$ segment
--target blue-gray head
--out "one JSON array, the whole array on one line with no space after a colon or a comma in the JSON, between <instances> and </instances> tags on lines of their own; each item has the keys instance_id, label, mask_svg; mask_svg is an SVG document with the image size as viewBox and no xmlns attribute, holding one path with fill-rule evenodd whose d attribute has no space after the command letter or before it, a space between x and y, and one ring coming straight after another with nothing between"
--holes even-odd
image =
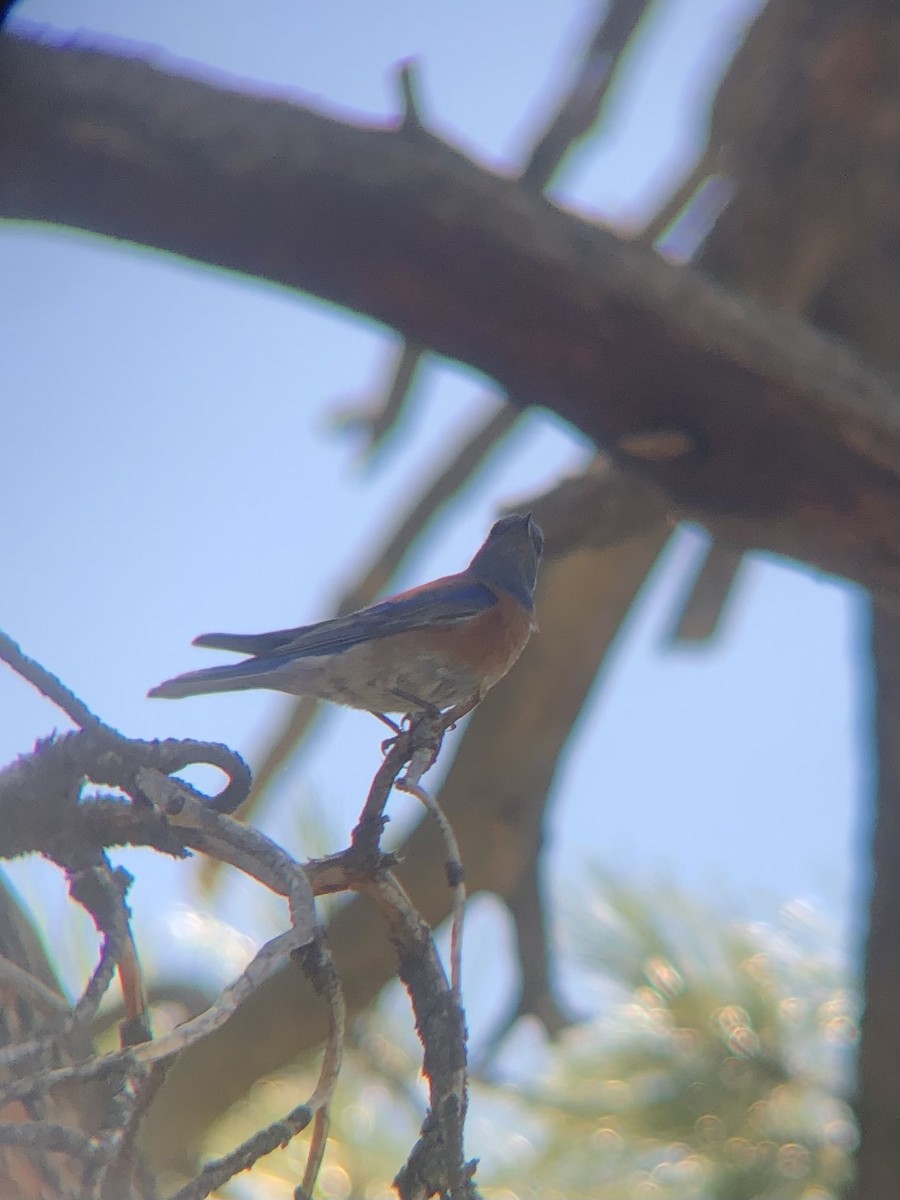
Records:
<instances>
[{"instance_id":1,"label":"blue-gray head","mask_svg":"<svg viewBox=\"0 0 900 1200\"><path fill-rule=\"evenodd\" d=\"M496 521L487 538L470 563L469 570L480 581L510 594L530 611L534 605L533 595L543 548L543 536L540 528L532 519L530 513L525 515L515 514Z\"/></svg>"}]
</instances>

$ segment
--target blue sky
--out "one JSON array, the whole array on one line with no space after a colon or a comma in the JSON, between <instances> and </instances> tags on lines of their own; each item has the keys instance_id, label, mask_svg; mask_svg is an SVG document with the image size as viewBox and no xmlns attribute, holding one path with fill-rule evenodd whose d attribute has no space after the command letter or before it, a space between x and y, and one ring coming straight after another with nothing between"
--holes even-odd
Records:
<instances>
[{"instance_id":1,"label":"blue sky","mask_svg":"<svg viewBox=\"0 0 900 1200\"><path fill-rule=\"evenodd\" d=\"M224 695L171 704L144 699L150 684L216 659L189 647L192 636L206 629L265 630L317 619L368 560L421 482L490 402L490 383L457 365L433 363L408 440L374 472L361 467L353 441L334 435L329 414L377 387L396 344L392 333L320 302L154 253L62 231L13 224L0 230L0 274L6 435L0 448L0 625L124 733L140 737L195 737L226 741L253 760L284 700L264 693ZM866 783L864 715L870 681L859 661L859 593L838 582L757 556L716 644L698 649L666 649L660 639L699 538L688 530L671 548L628 625L605 688L596 694L564 763L551 821L550 876L570 900L588 860L606 860L633 878L673 880L746 915L771 915L782 901L801 896L843 927L853 923ZM393 66L411 55L420 60L426 110L439 130L491 165L518 164L540 115L562 87L595 10L587 3L498 0L393 3L205 0L23 0L12 25L35 24L153 57L162 64L293 97L328 112L375 122L396 114ZM565 202L626 229L640 224L702 146L704 106L755 3L672 0L633 52L604 137L575 156L556 193ZM587 447L556 420L536 413L411 562L399 586L462 567L480 542L500 502L534 491L587 459ZM301 829L320 813L337 846L343 844L377 760L382 729L365 714L335 713L300 770L286 776L264 825L302 856ZM159 947L175 907L193 898L188 868L126 854L138 877L132 898L139 930ZM64 721L10 671L0 669L0 761L7 761ZM56 921L62 908L59 884L50 868L15 864L16 883ZM225 916L252 932L257 910L236 891ZM162 957L188 962L171 938ZM391 807L400 820L413 812L399 798Z\"/></svg>"}]
</instances>

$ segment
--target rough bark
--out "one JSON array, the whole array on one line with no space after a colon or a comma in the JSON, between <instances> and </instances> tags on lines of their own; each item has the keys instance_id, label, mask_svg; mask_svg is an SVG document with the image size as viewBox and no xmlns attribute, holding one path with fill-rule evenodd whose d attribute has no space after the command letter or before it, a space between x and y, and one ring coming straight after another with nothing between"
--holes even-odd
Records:
<instances>
[{"instance_id":1,"label":"rough bark","mask_svg":"<svg viewBox=\"0 0 900 1200\"><path fill-rule=\"evenodd\" d=\"M774 315L571 215L478 165L418 128L366 129L333 121L285 101L260 98L165 73L141 62L89 50L43 46L7 36L0 43L0 215L65 224L148 245L304 290L391 325L410 338L486 372L520 402L545 405L615 452L663 486L675 505L740 544L768 548L891 594L900 591L900 416L893 387L867 371L852 355L787 315ZM643 435L678 433L660 443Z\"/></svg>"}]
</instances>

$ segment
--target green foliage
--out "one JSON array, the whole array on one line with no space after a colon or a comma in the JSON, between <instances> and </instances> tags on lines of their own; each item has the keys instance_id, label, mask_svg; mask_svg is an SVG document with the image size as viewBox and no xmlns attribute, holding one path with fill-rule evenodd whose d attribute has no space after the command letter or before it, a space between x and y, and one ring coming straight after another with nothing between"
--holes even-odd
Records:
<instances>
[{"instance_id":1,"label":"green foliage","mask_svg":"<svg viewBox=\"0 0 900 1200\"><path fill-rule=\"evenodd\" d=\"M855 1003L828 932L799 904L785 906L778 927L735 923L671 890L646 892L597 876L582 896L568 935L585 995L599 996L598 1013L535 1058L528 1086L473 1080L468 1150L482 1157L478 1178L483 1195L499 1200L595 1197L602 1200L833 1200L848 1177L856 1127L844 1099L850 1053L856 1036ZM342 1081L320 1193L336 1199L391 1196L390 1181L416 1135L426 1099L417 1074L419 1060L401 995L388 995L366 1025L357 1026ZM259 1087L217 1142L216 1150L293 1105L312 1079L293 1077ZM257 1175L249 1195L288 1196L302 1169L301 1145L267 1161L266 1178Z\"/></svg>"},{"instance_id":2,"label":"green foliage","mask_svg":"<svg viewBox=\"0 0 900 1200\"><path fill-rule=\"evenodd\" d=\"M833 950L803 905L786 906L780 928L723 922L712 912L672 891L642 895L618 882L598 881L575 923L573 939L588 981L604 987L611 1000L600 1017L572 1031L561 1044L544 1079L522 1101L541 1116L530 1168L504 1174L519 1196L590 1195L608 1199L713 1197L718 1200L830 1200L846 1180L856 1135L852 1115L843 1099L848 1053L856 1037L854 1003Z\"/></svg>"}]
</instances>

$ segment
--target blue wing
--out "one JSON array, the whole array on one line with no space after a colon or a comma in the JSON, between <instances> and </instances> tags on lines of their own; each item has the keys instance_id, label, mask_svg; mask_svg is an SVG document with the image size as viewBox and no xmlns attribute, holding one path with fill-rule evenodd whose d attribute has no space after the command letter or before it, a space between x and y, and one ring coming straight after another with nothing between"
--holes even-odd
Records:
<instances>
[{"instance_id":1,"label":"blue wing","mask_svg":"<svg viewBox=\"0 0 900 1200\"><path fill-rule=\"evenodd\" d=\"M248 635L216 633L202 635L193 642L198 646L229 650L266 658L273 656L302 657L338 653L362 642L420 629L446 627L475 616L496 604L498 598L488 586L465 576L450 576L403 593L355 613L310 625L258 635Z\"/></svg>"}]
</instances>

